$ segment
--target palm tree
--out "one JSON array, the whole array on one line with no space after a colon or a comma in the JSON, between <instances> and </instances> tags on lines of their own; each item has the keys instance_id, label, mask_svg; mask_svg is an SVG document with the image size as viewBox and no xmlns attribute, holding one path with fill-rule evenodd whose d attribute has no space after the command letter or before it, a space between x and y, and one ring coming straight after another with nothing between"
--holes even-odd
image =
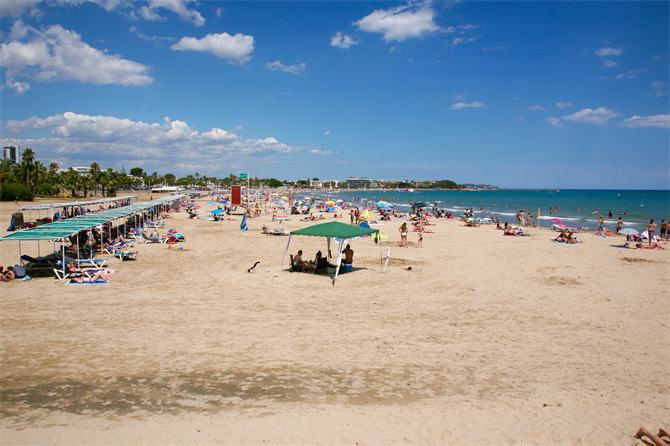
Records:
<instances>
[{"instance_id":1,"label":"palm tree","mask_svg":"<svg viewBox=\"0 0 670 446\"><path fill-rule=\"evenodd\" d=\"M44 181L47 177L47 168L39 160L34 163L33 168L33 176L32 180L33 184L33 194L37 194L39 188L39 184Z\"/></svg>"},{"instance_id":2,"label":"palm tree","mask_svg":"<svg viewBox=\"0 0 670 446\"><path fill-rule=\"evenodd\" d=\"M22 158L22 167L24 174L24 179L26 188L30 188L30 179L32 167L35 159L35 155L31 148L27 148L23 151Z\"/></svg>"},{"instance_id":3,"label":"palm tree","mask_svg":"<svg viewBox=\"0 0 670 446\"><path fill-rule=\"evenodd\" d=\"M1 185L14 179L12 167L12 163L10 159L3 159L0 163L0 185Z\"/></svg>"},{"instance_id":4,"label":"palm tree","mask_svg":"<svg viewBox=\"0 0 670 446\"><path fill-rule=\"evenodd\" d=\"M96 192L97 192L97 188L99 184L99 181L100 167L98 163L95 162L91 164L90 169L90 173L92 182L92 186L93 186Z\"/></svg>"}]
</instances>

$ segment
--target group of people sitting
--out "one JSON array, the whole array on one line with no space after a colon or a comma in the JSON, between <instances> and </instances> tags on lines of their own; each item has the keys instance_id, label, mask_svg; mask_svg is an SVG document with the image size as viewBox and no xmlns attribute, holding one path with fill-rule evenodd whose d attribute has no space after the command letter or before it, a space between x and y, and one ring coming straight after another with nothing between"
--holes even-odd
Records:
<instances>
[{"instance_id":1,"label":"group of people sitting","mask_svg":"<svg viewBox=\"0 0 670 446\"><path fill-rule=\"evenodd\" d=\"M571 232L561 231L561 232L557 237L552 240L556 241L554 242L571 244L584 243L576 237L573 238L573 232Z\"/></svg>"},{"instance_id":2,"label":"group of people sitting","mask_svg":"<svg viewBox=\"0 0 670 446\"><path fill-rule=\"evenodd\" d=\"M511 225L510 226L508 222L505 222L504 226L501 226L500 223L497 223L496 228L497 230L501 230L503 231L503 235L508 236L528 236L528 234L524 233L522 228L517 226Z\"/></svg>"},{"instance_id":3,"label":"group of people sitting","mask_svg":"<svg viewBox=\"0 0 670 446\"><path fill-rule=\"evenodd\" d=\"M295 256L291 255L291 269L294 271L298 271L312 273L316 273L322 271L327 271L329 266L327 258L323 256L321 251L317 252L314 260L304 261L302 257L303 251L299 250ZM339 272L344 272L344 264L351 265L353 261L354 252L349 244L348 244L342 252L344 257L342 261L343 263L342 270Z\"/></svg>"}]
</instances>

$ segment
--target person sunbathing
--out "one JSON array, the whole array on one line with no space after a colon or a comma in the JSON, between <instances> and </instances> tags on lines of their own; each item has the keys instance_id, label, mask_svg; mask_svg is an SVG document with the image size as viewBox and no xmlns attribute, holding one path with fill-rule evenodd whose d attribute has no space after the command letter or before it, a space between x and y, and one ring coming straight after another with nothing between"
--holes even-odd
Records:
<instances>
[{"instance_id":1,"label":"person sunbathing","mask_svg":"<svg viewBox=\"0 0 670 446\"><path fill-rule=\"evenodd\" d=\"M100 271L104 268L93 267L81 268L76 267L73 263L68 262L67 264L66 262L66 267L69 271L74 272L80 273L95 271Z\"/></svg>"},{"instance_id":2,"label":"person sunbathing","mask_svg":"<svg viewBox=\"0 0 670 446\"><path fill-rule=\"evenodd\" d=\"M109 283L111 282L108 278L103 275L103 272L99 272L90 277L83 277L75 278L71 279L76 283L88 283L105 282Z\"/></svg>"},{"instance_id":3,"label":"person sunbathing","mask_svg":"<svg viewBox=\"0 0 670 446\"><path fill-rule=\"evenodd\" d=\"M670 446L669 442L662 439L661 437L665 437L670 439L670 434L664 429L659 427L658 433L655 435L643 427L639 427L641 428L635 433L634 437L639 439L645 436L651 440L656 446Z\"/></svg>"},{"instance_id":4,"label":"person sunbathing","mask_svg":"<svg viewBox=\"0 0 670 446\"><path fill-rule=\"evenodd\" d=\"M664 249L657 243L655 242L645 246L641 243L637 243L636 246L637 249L647 249L654 250L652 249L662 250Z\"/></svg>"}]
</instances>

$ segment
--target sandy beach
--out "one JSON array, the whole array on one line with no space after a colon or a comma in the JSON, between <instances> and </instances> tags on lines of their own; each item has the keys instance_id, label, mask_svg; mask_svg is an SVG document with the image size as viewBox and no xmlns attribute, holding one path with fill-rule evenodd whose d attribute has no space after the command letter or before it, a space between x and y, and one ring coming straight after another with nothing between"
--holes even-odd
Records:
<instances>
[{"instance_id":1,"label":"sandy beach","mask_svg":"<svg viewBox=\"0 0 670 446\"><path fill-rule=\"evenodd\" d=\"M662 252L612 247L624 244L624 238L604 238L582 233L583 245L559 245L550 240L557 234L545 229L529 229L530 237L503 237L492 225L469 229L457 221L433 220L422 249L416 247L418 233L409 233L410 248L399 248L398 221L385 222L383 252L392 251L387 271L382 271L379 249L368 239L350 241L355 252L354 271L338 277L335 287L327 276L279 271L288 237L261 234L261 226L281 227L267 216L248 220L249 232L240 231L240 221L189 220L185 211L166 219L166 228L177 228L186 238L185 244L139 244L136 262L109 257L113 284L94 286L70 286L47 277L1 284L0 315L1 444L494 444L629 445L639 426L670 428L670 304L670 244ZM326 247L325 239L293 236L289 253L302 249L307 260ZM0 263L6 266L18 263L18 242L0 242ZM2 234L17 208L13 202L0 204ZM311 225L294 216L281 225L291 231ZM22 243L22 252L37 256L37 243ZM261 262L251 274L246 271L257 261ZM42 255L52 247L40 244Z\"/></svg>"}]
</instances>

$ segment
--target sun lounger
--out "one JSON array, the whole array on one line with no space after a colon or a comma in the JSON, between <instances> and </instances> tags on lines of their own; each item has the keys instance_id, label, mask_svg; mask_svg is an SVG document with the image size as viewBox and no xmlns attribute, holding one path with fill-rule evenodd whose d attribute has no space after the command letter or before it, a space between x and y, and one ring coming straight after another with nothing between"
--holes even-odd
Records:
<instances>
[{"instance_id":1,"label":"sun lounger","mask_svg":"<svg viewBox=\"0 0 670 446\"><path fill-rule=\"evenodd\" d=\"M286 229L284 228L280 228L274 229L268 228L264 226L263 228L263 232L264 234L275 235L280 235L278 236L284 235L288 235L288 232L284 230Z\"/></svg>"},{"instance_id":2,"label":"sun lounger","mask_svg":"<svg viewBox=\"0 0 670 446\"><path fill-rule=\"evenodd\" d=\"M27 255L21 255L21 262L25 268L29 271L42 270L47 270L53 268L59 259L39 257L35 258Z\"/></svg>"},{"instance_id":3,"label":"sun lounger","mask_svg":"<svg viewBox=\"0 0 670 446\"><path fill-rule=\"evenodd\" d=\"M74 265L78 267L104 267L107 263L109 259L77 259L69 256L65 256L64 259L65 261ZM58 259L62 261L62 257Z\"/></svg>"},{"instance_id":4,"label":"sun lounger","mask_svg":"<svg viewBox=\"0 0 670 446\"><path fill-rule=\"evenodd\" d=\"M119 259L123 261L130 260L136 260L137 253L131 253L126 250L114 250L114 255L119 257Z\"/></svg>"},{"instance_id":5,"label":"sun lounger","mask_svg":"<svg viewBox=\"0 0 670 446\"><path fill-rule=\"evenodd\" d=\"M165 243L167 239L167 237L162 237L156 238L148 237L146 233L142 233L139 240L144 244L149 243Z\"/></svg>"}]
</instances>

